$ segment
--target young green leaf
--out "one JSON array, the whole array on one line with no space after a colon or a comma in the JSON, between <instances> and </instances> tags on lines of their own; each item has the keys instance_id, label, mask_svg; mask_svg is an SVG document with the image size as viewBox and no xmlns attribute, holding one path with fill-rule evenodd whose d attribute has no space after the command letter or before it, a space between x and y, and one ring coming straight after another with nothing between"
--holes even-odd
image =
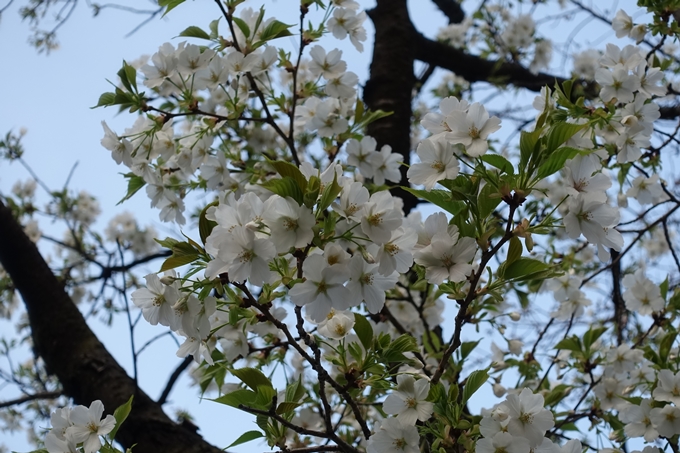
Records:
<instances>
[{"instance_id":1,"label":"young green leaf","mask_svg":"<svg viewBox=\"0 0 680 453\"><path fill-rule=\"evenodd\" d=\"M264 434L258 431L254 430L246 432L237 438L234 442L223 449L226 450L235 446L254 440L258 438L264 437Z\"/></svg>"},{"instance_id":2,"label":"young green leaf","mask_svg":"<svg viewBox=\"0 0 680 453\"><path fill-rule=\"evenodd\" d=\"M199 27L197 26L189 26L179 34L179 36L186 37L190 37L202 39L209 40L211 39L210 35Z\"/></svg>"},{"instance_id":3,"label":"young green leaf","mask_svg":"<svg viewBox=\"0 0 680 453\"><path fill-rule=\"evenodd\" d=\"M109 434L110 439L114 439L117 432L122 424L127 418L131 411L134 395L131 395L127 402L116 408L113 415L116 421L116 424L112 431Z\"/></svg>"},{"instance_id":4,"label":"young green leaf","mask_svg":"<svg viewBox=\"0 0 680 453\"><path fill-rule=\"evenodd\" d=\"M488 368L481 370L476 370L470 373L466 381L463 391L463 404L467 403L469 399L488 379Z\"/></svg>"}]
</instances>

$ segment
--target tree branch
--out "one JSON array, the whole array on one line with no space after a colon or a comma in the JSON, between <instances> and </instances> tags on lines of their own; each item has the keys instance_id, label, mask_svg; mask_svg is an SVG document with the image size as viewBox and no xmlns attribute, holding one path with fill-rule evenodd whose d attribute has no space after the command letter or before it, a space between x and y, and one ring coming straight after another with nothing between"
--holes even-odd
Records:
<instances>
[{"instance_id":1,"label":"tree branch","mask_svg":"<svg viewBox=\"0 0 680 453\"><path fill-rule=\"evenodd\" d=\"M0 408L3 408L25 403L28 402L39 399L55 399L63 395L63 391L54 391L52 392L45 392L28 395L12 400L9 400L4 402L0 402Z\"/></svg>"},{"instance_id":2,"label":"tree branch","mask_svg":"<svg viewBox=\"0 0 680 453\"><path fill-rule=\"evenodd\" d=\"M173 372L170 377L162 393L157 402L160 406L161 405L165 404L170 393L176 382L180 376L183 371L186 370L193 360L193 356L189 355L181 362Z\"/></svg>"},{"instance_id":3,"label":"tree branch","mask_svg":"<svg viewBox=\"0 0 680 453\"><path fill-rule=\"evenodd\" d=\"M462 8L459 2L455 0L431 0L449 20L449 24L460 23L465 19L465 13Z\"/></svg>"}]
</instances>

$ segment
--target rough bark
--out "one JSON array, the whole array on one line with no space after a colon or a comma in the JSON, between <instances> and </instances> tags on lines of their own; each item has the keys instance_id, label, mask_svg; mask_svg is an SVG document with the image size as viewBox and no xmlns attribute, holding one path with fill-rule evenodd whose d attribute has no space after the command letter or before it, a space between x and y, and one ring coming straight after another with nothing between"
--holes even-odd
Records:
<instances>
[{"instance_id":1,"label":"rough bark","mask_svg":"<svg viewBox=\"0 0 680 453\"><path fill-rule=\"evenodd\" d=\"M218 453L222 451L208 444L197 434L186 429L171 420L157 403L141 390L136 388L134 381L116 361L92 332L85 320L41 255L34 243L30 241L8 207L0 201L0 262L12 279L25 304L31 327L35 351L42 358L49 373L56 375L63 387L64 394L72 398L75 403L88 405L94 400L100 399L109 413L135 395L134 403L129 417L118 432L116 439L126 448L135 444L134 453Z\"/></svg>"},{"instance_id":2,"label":"rough bark","mask_svg":"<svg viewBox=\"0 0 680 453\"><path fill-rule=\"evenodd\" d=\"M389 116L368 125L367 134L375 138L379 147L388 144L394 152L401 154L403 163L409 164L411 147L412 92L417 80L413 72L413 67L416 50L412 37L417 34L409 18L406 0L378 0L376 7L367 13L375 25L375 41L372 61L370 67L370 77L364 88L364 100L370 109L394 112ZM404 202L404 210L407 214L417 203L416 197L398 187L392 190L393 195L401 197ZM402 165L400 186L409 186L406 174L408 168Z\"/></svg>"}]
</instances>

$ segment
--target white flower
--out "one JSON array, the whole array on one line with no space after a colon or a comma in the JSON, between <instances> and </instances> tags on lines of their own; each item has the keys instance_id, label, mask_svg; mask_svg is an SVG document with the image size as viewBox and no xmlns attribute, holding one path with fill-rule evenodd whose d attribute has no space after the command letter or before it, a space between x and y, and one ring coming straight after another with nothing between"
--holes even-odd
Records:
<instances>
[{"instance_id":1,"label":"white flower","mask_svg":"<svg viewBox=\"0 0 680 453\"><path fill-rule=\"evenodd\" d=\"M378 270L384 276L390 275L394 272L403 273L407 272L413 263L413 258L412 251L417 239L417 236L412 228L398 228L392 232L391 240L380 246L376 258L380 264Z\"/></svg>"},{"instance_id":2,"label":"white flower","mask_svg":"<svg viewBox=\"0 0 680 453\"><path fill-rule=\"evenodd\" d=\"M417 153L421 161L420 163L412 164L408 170L407 175L411 184L423 184L428 191L433 189L437 181L444 179L453 179L459 174L459 162L455 155L453 148L448 142L442 141L434 141L426 139L419 144L417 149Z\"/></svg>"},{"instance_id":3,"label":"white flower","mask_svg":"<svg viewBox=\"0 0 680 453\"><path fill-rule=\"evenodd\" d=\"M356 93L355 87L358 82L358 76L350 71L344 73L337 77L328 80L326 86L326 92L329 96L339 98L352 98Z\"/></svg>"},{"instance_id":4,"label":"white flower","mask_svg":"<svg viewBox=\"0 0 680 453\"><path fill-rule=\"evenodd\" d=\"M626 193L626 197L633 198L641 204L655 204L668 198L661 185L659 182L659 174L654 174L648 178L643 175L636 177L633 181L631 186Z\"/></svg>"},{"instance_id":5,"label":"white flower","mask_svg":"<svg viewBox=\"0 0 680 453\"><path fill-rule=\"evenodd\" d=\"M372 156L376 153L377 142L372 136L364 136L360 142L355 139L351 139L348 141L346 150L348 154L347 163L352 166L357 167L363 176L369 178L373 177L373 161Z\"/></svg>"},{"instance_id":6,"label":"white flower","mask_svg":"<svg viewBox=\"0 0 680 453\"><path fill-rule=\"evenodd\" d=\"M440 103L440 108L441 114L434 112L427 113L421 122L422 126L429 131L433 135L428 139L435 141L445 139L446 134L452 130L447 123L447 119L450 114L455 111L466 112L469 107L467 100L460 100L455 97L451 96L443 99Z\"/></svg>"},{"instance_id":7,"label":"white flower","mask_svg":"<svg viewBox=\"0 0 680 453\"><path fill-rule=\"evenodd\" d=\"M667 401L672 402L677 405L680 405L680 372L673 374L673 372L667 369L661 369L658 374L658 385L653 392L654 399L658 401Z\"/></svg>"},{"instance_id":8,"label":"white flower","mask_svg":"<svg viewBox=\"0 0 680 453\"><path fill-rule=\"evenodd\" d=\"M628 36L633 28L633 22L632 18L626 12L622 10L618 10L612 22L612 28L615 30L617 38L622 38Z\"/></svg>"},{"instance_id":9,"label":"white flower","mask_svg":"<svg viewBox=\"0 0 680 453\"><path fill-rule=\"evenodd\" d=\"M446 123L452 131L446 134L446 139L453 144L463 144L466 148L466 153L474 158L485 154L488 149L488 144L487 139L490 134L500 129L501 120L495 116L490 118L488 113L484 107L479 103L473 103L469 108L467 112L454 111L447 116Z\"/></svg>"},{"instance_id":10,"label":"white flower","mask_svg":"<svg viewBox=\"0 0 680 453\"><path fill-rule=\"evenodd\" d=\"M368 442L367 449L367 453L420 453L419 445L420 437L415 426L411 425L405 425L396 418L383 419L379 430L371 436Z\"/></svg>"},{"instance_id":11,"label":"white flower","mask_svg":"<svg viewBox=\"0 0 680 453\"><path fill-rule=\"evenodd\" d=\"M593 199L605 202L607 198L605 192L612 185L611 178L601 172L595 173L602 168L599 157L595 153L584 156L578 156L568 161L565 167L566 192L575 197L581 194L589 194Z\"/></svg>"},{"instance_id":12,"label":"white flower","mask_svg":"<svg viewBox=\"0 0 680 453\"><path fill-rule=\"evenodd\" d=\"M638 269L634 275L627 274L623 279L623 284L627 289L623 294L624 301L627 309L638 313L642 315L650 315L654 312L660 312L665 306L665 302L660 293L660 287L645 276L643 269Z\"/></svg>"},{"instance_id":13,"label":"white flower","mask_svg":"<svg viewBox=\"0 0 680 453\"><path fill-rule=\"evenodd\" d=\"M45 447L49 453L77 453L78 451L76 448L76 442L72 438L62 439L58 438L53 431L47 434L45 438Z\"/></svg>"},{"instance_id":14,"label":"white flower","mask_svg":"<svg viewBox=\"0 0 680 453\"><path fill-rule=\"evenodd\" d=\"M624 407L619 414L621 421L626 424L624 431L627 436L632 437L644 437L645 441L652 442L657 439L659 434L652 424L650 417L652 408L651 406L652 400L648 399L643 399L639 406L631 404Z\"/></svg>"},{"instance_id":15,"label":"white flower","mask_svg":"<svg viewBox=\"0 0 680 453\"><path fill-rule=\"evenodd\" d=\"M506 401L502 404L506 409L510 420L507 426L508 432L514 436L520 436L528 439L531 447L537 447L543 440L545 432L554 426L553 414L544 408L544 398L541 394L534 395L531 390L524 388L519 395L513 394L508 395Z\"/></svg>"},{"instance_id":16,"label":"white flower","mask_svg":"<svg viewBox=\"0 0 680 453\"><path fill-rule=\"evenodd\" d=\"M352 182L344 186L340 195L340 203L334 202L331 208L345 218L351 219L357 222L362 221L360 215L363 206L369 199L369 193L367 188L360 182Z\"/></svg>"},{"instance_id":17,"label":"white flower","mask_svg":"<svg viewBox=\"0 0 680 453\"><path fill-rule=\"evenodd\" d=\"M346 270L326 265L324 258L320 255L311 255L306 258L303 265L303 276L307 278L305 282L296 284L289 292L292 301L299 306L306 306L307 315L314 321L318 322L322 320L330 313L331 309L345 310L358 302L353 303L349 290L342 285L349 279L349 274Z\"/></svg>"},{"instance_id":18,"label":"white flower","mask_svg":"<svg viewBox=\"0 0 680 453\"><path fill-rule=\"evenodd\" d=\"M393 197L388 191L381 191L373 194L363 208L361 215L361 229L372 241L378 244L383 244L390 241L392 232L402 225L402 216L398 209L396 209Z\"/></svg>"},{"instance_id":19,"label":"white flower","mask_svg":"<svg viewBox=\"0 0 680 453\"><path fill-rule=\"evenodd\" d=\"M319 324L317 330L319 334L331 339L339 340L345 337L352 329L355 323L355 319L354 314L350 311L339 311L331 310L327 317Z\"/></svg>"},{"instance_id":20,"label":"white flower","mask_svg":"<svg viewBox=\"0 0 680 453\"><path fill-rule=\"evenodd\" d=\"M401 155L397 153L392 153L390 145L384 145L379 152L373 153L370 158L373 169L373 179L375 184L380 185L384 185L386 180L397 183L401 180L401 174L399 170L400 165Z\"/></svg>"},{"instance_id":21,"label":"white flower","mask_svg":"<svg viewBox=\"0 0 680 453\"><path fill-rule=\"evenodd\" d=\"M174 313L173 306L178 300L180 296L178 289L178 284L164 285L156 274L150 274L145 277L147 288L141 288L133 292L131 296L134 304L142 309L142 313L144 317L151 325L155 325L159 324L170 327L175 331L179 326L179 320ZM175 276L174 271L170 274L165 274Z\"/></svg>"},{"instance_id":22,"label":"white flower","mask_svg":"<svg viewBox=\"0 0 680 453\"><path fill-rule=\"evenodd\" d=\"M578 317L584 314L584 307L590 306L591 302L583 291L576 289L567 292L565 299L560 301L558 310L551 313L551 316L559 320L569 320L573 316Z\"/></svg>"},{"instance_id":23,"label":"white flower","mask_svg":"<svg viewBox=\"0 0 680 453\"><path fill-rule=\"evenodd\" d=\"M677 434L680 434L680 408L675 406L667 405L662 408L653 408L650 412L650 418L659 435L670 438Z\"/></svg>"},{"instance_id":24,"label":"white flower","mask_svg":"<svg viewBox=\"0 0 680 453\"><path fill-rule=\"evenodd\" d=\"M634 370L643 361L643 351L638 349L633 349L627 344L622 344L616 348L612 347L607 353L606 357L609 367L604 371L618 374Z\"/></svg>"},{"instance_id":25,"label":"white flower","mask_svg":"<svg viewBox=\"0 0 680 453\"><path fill-rule=\"evenodd\" d=\"M276 250L274 245L270 240L256 237L253 231L245 227L235 226L229 235L231 239L224 242L218 251L218 259L225 264L224 268L219 269L207 268L211 271L206 270L206 274L213 278L224 271L228 272L230 281L243 281L248 280L252 285L261 286L269 277L269 261L276 256Z\"/></svg>"},{"instance_id":26,"label":"white flower","mask_svg":"<svg viewBox=\"0 0 680 453\"><path fill-rule=\"evenodd\" d=\"M433 284L440 284L447 280L451 282L464 282L474 267L469 263L473 258L476 252L475 239L466 237L460 239L456 242L448 233L437 233L432 239L430 245L415 253L414 261L426 268L426 277L428 281Z\"/></svg>"},{"instance_id":27,"label":"white flower","mask_svg":"<svg viewBox=\"0 0 680 453\"><path fill-rule=\"evenodd\" d=\"M384 304L386 296L384 292L395 287L398 278L397 274L393 273L387 276L378 274L378 264L369 264L358 254L353 256L349 263L350 280L346 287L350 292L352 300L364 301L369 312L374 314L380 312Z\"/></svg>"},{"instance_id":28,"label":"white flower","mask_svg":"<svg viewBox=\"0 0 680 453\"><path fill-rule=\"evenodd\" d=\"M505 432L498 432L491 438L481 438L477 441L475 451L477 453L529 453L530 449L530 445L528 440L522 437L517 437Z\"/></svg>"},{"instance_id":29,"label":"white flower","mask_svg":"<svg viewBox=\"0 0 680 453\"><path fill-rule=\"evenodd\" d=\"M563 220L567 234L573 239L578 238L582 233L590 243L598 244L598 252L601 260L605 261L609 259L609 253L605 247L620 251L623 244L623 236L612 227L618 225L620 215L617 209L602 202L596 197L583 195L572 201L569 206L569 212Z\"/></svg>"},{"instance_id":30,"label":"white flower","mask_svg":"<svg viewBox=\"0 0 680 453\"><path fill-rule=\"evenodd\" d=\"M637 76L629 74L629 70L620 64L611 69L605 68L598 69L595 75L595 79L601 86L600 97L605 102L609 102L615 99L619 102L632 102L634 99L634 91L638 90L640 86L640 82Z\"/></svg>"},{"instance_id":31,"label":"white flower","mask_svg":"<svg viewBox=\"0 0 680 453\"><path fill-rule=\"evenodd\" d=\"M338 77L346 71L347 65L341 58L342 56L342 51L338 49L335 49L327 53L323 47L316 45L310 50L309 54L312 60L309 65L309 70L313 75L317 77L320 75L328 80Z\"/></svg>"},{"instance_id":32,"label":"white flower","mask_svg":"<svg viewBox=\"0 0 680 453\"><path fill-rule=\"evenodd\" d=\"M67 438L71 438L77 443L83 443L83 448L86 453L92 453L98 450L102 445L99 437L107 434L112 431L116 424L116 421L113 415L108 415L102 420L104 406L100 400L96 400L91 403L89 409L84 406L77 406L72 410L70 418L74 425L67 429Z\"/></svg>"},{"instance_id":33,"label":"white flower","mask_svg":"<svg viewBox=\"0 0 680 453\"><path fill-rule=\"evenodd\" d=\"M387 413L393 415L397 415L397 419L401 421L404 425L415 425L417 420L423 421L427 421L433 412L433 403L425 401L429 393L430 385L426 379L415 380L411 375L402 374L397 376L397 389L390 394L385 400L383 404L383 410Z\"/></svg>"},{"instance_id":34,"label":"white flower","mask_svg":"<svg viewBox=\"0 0 680 453\"><path fill-rule=\"evenodd\" d=\"M291 247L298 248L303 248L313 239L314 235L312 228L316 222L314 215L310 209L303 205L298 205L296 201L289 197L283 198L277 195L274 195L265 202L264 207L263 215L266 225L270 228L271 236L271 240L279 253L287 252Z\"/></svg>"}]
</instances>

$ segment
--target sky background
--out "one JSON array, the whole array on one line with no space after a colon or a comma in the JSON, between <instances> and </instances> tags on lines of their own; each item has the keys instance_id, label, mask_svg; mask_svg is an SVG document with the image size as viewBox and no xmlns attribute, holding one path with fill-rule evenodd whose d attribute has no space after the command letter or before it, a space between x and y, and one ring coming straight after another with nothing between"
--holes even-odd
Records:
<instances>
[{"instance_id":1,"label":"sky background","mask_svg":"<svg viewBox=\"0 0 680 453\"><path fill-rule=\"evenodd\" d=\"M103 136L102 120L119 133L133 124L134 116L127 113L117 114L117 109L92 109L101 93L111 90L106 79L114 80L123 60L132 61L143 55L152 55L163 42L169 41L176 45L185 38L174 38L189 25L196 25L207 30L209 22L220 15L212 1L188 1L174 10L164 19L154 19L130 37L124 36L142 20L140 16L112 9L103 10L97 18L92 19L90 10L82 0L69 20L58 32L60 47L49 55L39 54L26 42L30 32L28 23L20 21L17 10L24 3L16 0L0 18L0 53L3 63L0 78L3 93L0 99L0 135L25 128L27 132L22 141L25 151L25 160L44 183L52 189L61 189L76 163L68 186L74 191L86 190L98 199L103 213L95 228L101 231L111 217L123 211L133 211L140 224L153 224L161 237L172 234L177 235L179 231L158 221L158 211L150 210L146 196L140 193L120 206L115 205L126 192L126 182L120 174L126 170L116 165L99 142ZM227 446L243 432L255 428L254 419L238 411L207 401L199 402L196 390L186 390L189 379L185 374L170 397L169 414L175 409L186 409L194 416L201 433L208 441L219 447ZM176 347L170 340L157 342L138 363L141 387L154 398L158 396L170 373L180 361L175 355ZM130 372L131 364L126 323L119 318L111 329L105 328L99 319L90 319L90 324L118 361ZM366 82L372 50L373 24L368 20L364 23L368 33L364 54L357 53L349 42L326 38L320 43L328 49L338 47L345 52L343 57L362 82ZM411 0L410 9L415 26L431 38L447 21L429 0ZM0 193L6 194L17 180L27 181L31 175L18 163L0 162ZM297 0L265 1L267 14L289 24L297 23ZM601 47L604 39L614 39L613 33L601 24L594 22L584 28L588 40ZM18 452L30 449L22 433L12 437L0 433L0 443ZM141 339L163 331L142 323ZM290 50L297 46L292 38L283 38L274 43ZM247 444L232 451L264 451L253 444ZM153 3L124 1L122 4L153 8ZM15 397L9 390L0 390L0 402ZM557 24L553 28L563 27L565 37L573 26ZM47 230L62 231L44 222L40 225ZM147 267L147 272L155 271L161 265L157 263ZM261 3L250 0L244 6L258 7ZM44 203L48 197L38 189L39 199ZM312 13L310 20L321 18L323 12ZM559 67L562 60L556 55L552 65ZM0 323L0 329L11 329L9 323ZM361 6L368 8L375 2L363 1Z\"/></svg>"}]
</instances>

